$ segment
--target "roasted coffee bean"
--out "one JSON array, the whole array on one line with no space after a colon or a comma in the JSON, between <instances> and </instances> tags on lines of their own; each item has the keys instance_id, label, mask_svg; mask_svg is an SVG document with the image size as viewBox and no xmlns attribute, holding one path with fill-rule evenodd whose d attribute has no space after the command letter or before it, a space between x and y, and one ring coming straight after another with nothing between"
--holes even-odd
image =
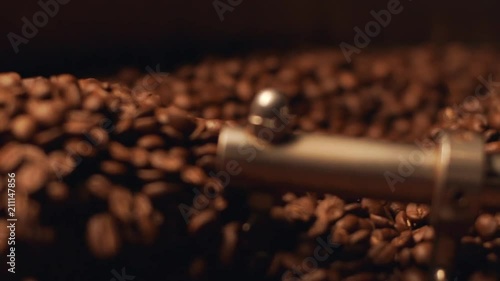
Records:
<instances>
[{"instance_id":1,"label":"roasted coffee bean","mask_svg":"<svg viewBox=\"0 0 500 281\"><path fill-rule=\"evenodd\" d=\"M207 182L208 177L202 169L198 167L194 166L187 166L182 169L181 174L181 179L186 183L196 185L202 185Z\"/></svg>"},{"instance_id":2,"label":"roasted coffee bean","mask_svg":"<svg viewBox=\"0 0 500 281\"><path fill-rule=\"evenodd\" d=\"M69 195L69 190L68 186L64 183L56 181L52 182L50 182L47 186L46 192L50 199L54 201L63 201L67 199Z\"/></svg>"},{"instance_id":3,"label":"roasted coffee bean","mask_svg":"<svg viewBox=\"0 0 500 281\"><path fill-rule=\"evenodd\" d=\"M148 151L142 148L138 147L134 147L130 149L130 160L131 164L137 167L141 168L147 166L149 163L149 155Z\"/></svg>"},{"instance_id":4,"label":"roasted coffee bean","mask_svg":"<svg viewBox=\"0 0 500 281\"><path fill-rule=\"evenodd\" d=\"M23 82L24 87L25 87L27 92L31 97L39 99L43 99L49 97L51 94L51 89L52 87L49 81L45 78L41 77L36 77L38 78L32 78L24 79Z\"/></svg>"},{"instance_id":5,"label":"roasted coffee bean","mask_svg":"<svg viewBox=\"0 0 500 281\"><path fill-rule=\"evenodd\" d=\"M492 142L485 144L485 152L488 153L500 153L500 141L495 141L493 142Z\"/></svg>"},{"instance_id":6,"label":"roasted coffee bean","mask_svg":"<svg viewBox=\"0 0 500 281\"><path fill-rule=\"evenodd\" d=\"M415 268L410 268L412 269L405 270L402 275L401 280L402 281L426 281L428 280L428 276L425 272Z\"/></svg>"},{"instance_id":7,"label":"roasted coffee bean","mask_svg":"<svg viewBox=\"0 0 500 281\"><path fill-rule=\"evenodd\" d=\"M175 129L185 135L189 135L195 130L196 126L196 122L194 118L192 117L186 112L176 107L171 106L167 109L168 111L169 124Z\"/></svg>"},{"instance_id":8,"label":"roasted coffee bean","mask_svg":"<svg viewBox=\"0 0 500 281\"><path fill-rule=\"evenodd\" d=\"M171 184L161 181L157 181L159 182L152 182L147 184L143 186L141 192L151 198L160 197L170 194L179 192L182 188L180 185Z\"/></svg>"},{"instance_id":9,"label":"roasted coffee bean","mask_svg":"<svg viewBox=\"0 0 500 281\"><path fill-rule=\"evenodd\" d=\"M29 115L20 115L18 116L12 120L11 129L12 134L19 140L24 141L25 141L31 138L34 134L37 128L37 125L34 119Z\"/></svg>"},{"instance_id":10,"label":"roasted coffee bean","mask_svg":"<svg viewBox=\"0 0 500 281\"><path fill-rule=\"evenodd\" d=\"M116 187L111 190L108 199L109 210L111 214L121 221L125 222L130 221L133 217L132 209L133 203L133 196L131 192L124 188Z\"/></svg>"},{"instance_id":11,"label":"roasted coffee bean","mask_svg":"<svg viewBox=\"0 0 500 281\"><path fill-rule=\"evenodd\" d=\"M215 222L217 219L217 214L214 210L208 209L203 211L202 211L195 215L189 220L187 228L189 233L191 234L195 234L199 233L202 228L210 224Z\"/></svg>"},{"instance_id":12,"label":"roasted coffee bean","mask_svg":"<svg viewBox=\"0 0 500 281\"><path fill-rule=\"evenodd\" d=\"M144 181L149 182L157 181L160 180L164 179L165 175L165 172L161 170L157 169L138 169L136 173L138 177Z\"/></svg>"},{"instance_id":13,"label":"roasted coffee bean","mask_svg":"<svg viewBox=\"0 0 500 281\"><path fill-rule=\"evenodd\" d=\"M378 243L371 247L368 253L368 257L372 260L375 265L383 265L392 263L394 260L397 250L394 246L389 243L385 242L380 242L382 243Z\"/></svg>"},{"instance_id":14,"label":"roasted coffee bean","mask_svg":"<svg viewBox=\"0 0 500 281\"><path fill-rule=\"evenodd\" d=\"M101 171L107 174L112 175L122 175L126 173L127 171L127 167L123 164L117 161L110 160L106 160L106 161L101 162L100 167Z\"/></svg>"},{"instance_id":15,"label":"roasted coffee bean","mask_svg":"<svg viewBox=\"0 0 500 281\"><path fill-rule=\"evenodd\" d=\"M113 189L112 183L105 177L101 175L93 175L86 181L85 186L91 194L101 199L106 200L108 199L109 195Z\"/></svg>"},{"instance_id":16,"label":"roasted coffee bean","mask_svg":"<svg viewBox=\"0 0 500 281\"><path fill-rule=\"evenodd\" d=\"M429 241L434 239L434 230L432 227L428 226L424 226L420 228L413 231L413 238L416 243L418 243L422 241Z\"/></svg>"},{"instance_id":17,"label":"roasted coffee bean","mask_svg":"<svg viewBox=\"0 0 500 281\"><path fill-rule=\"evenodd\" d=\"M11 173L22 163L23 159L23 146L17 143L13 142L9 142L4 146L0 149L0 172L5 173Z\"/></svg>"},{"instance_id":18,"label":"roasted coffee bean","mask_svg":"<svg viewBox=\"0 0 500 281\"><path fill-rule=\"evenodd\" d=\"M381 201L370 199L364 198L361 200L361 204L362 208L367 209L370 214L378 215L381 216L385 215L385 213L383 205Z\"/></svg>"},{"instance_id":19,"label":"roasted coffee bean","mask_svg":"<svg viewBox=\"0 0 500 281\"><path fill-rule=\"evenodd\" d=\"M153 212L153 208L150 199L144 194L139 193L133 196L133 214L134 218L139 220L145 218L147 218L151 216ZM110 198L110 200L113 196L113 192Z\"/></svg>"},{"instance_id":20,"label":"roasted coffee bean","mask_svg":"<svg viewBox=\"0 0 500 281\"><path fill-rule=\"evenodd\" d=\"M398 248L407 247L411 247L414 242L412 233L410 230L406 230L400 233L400 234L391 241L392 245Z\"/></svg>"},{"instance_id":21,"label":"roasted coffee bean","mask_svg":"<svg viewBox=\"0 0 500 281\"><path fill-rule=\"evenodd\" d=\"M370 241L372 245L375 245L383 242L387 242L391 240L398 235L397 231L393 229L389 228L384 228L382 229L376 229L372 232Z\"/></svg>"},{"instance_id":22,"label":"roasted coffee bean","mask_svg":"<svg viewBox=\"0 0 500 281\"><path fill-rule=\"evenodd\" d=\"M149 150L151 150L159 148L163 148L165 145L165 141L161 136L153 134L149 134L151 135L146 135L139 138L137 142L137 146Z\"/></svg>"},{"instance_id":23,"label":"roasted coffee bean","mask_svg":"<svg viewBox=\"0 0 500 281\"><path fill-rule=\"evenodd\" d=\"M22 165L16 173L16 186L20 192L24 192L30 194L35 192L42 188L49 179L49 172L46 165L45 167L42 163L27 163Z\"/></svg>"},{"instance_id":24,"label":"roasted coffee bean","mask_svg":"<svg viewBox=\"0 0 500 281\"><path fill-rule=\"evenodd\" d=\"M166 172L173 173L180 172L183 167L184 167L185 163L185 159L182 157L174 154L168 153L162 150L158 150L152 152L150 156L150 160L151 164L154 168L160 169Z\"/></svg>"},{"instance_id":25,"label":"roasted coffee bean","mask_svg":"<svg viewBox=\"0 0 500 281\"><path fill-rule=\"evenodd\" d=\"M368 242L370 240L371 230L367 229L361 229L359 230L354 232L350 235L349 239L349 243L353 245L356 244Z\"/></svg>"},{"instance_id":26,"label":"roasted coffee bean","mask_svg":"<svg viewBox=\"0 0 500 281\"><path fill-rule=\"evenodd\" d=\"M401 232L405 230L407 230L411 228L411 223L408 218L406 214L406 211L399 211L396 216L395 219L395 223L394 227L399 231Z\"/></svg>"},{"instance_id":27,"label":"roasted coffee bean","mask_svg":"<svg viewBox=\"0 0 500 281\"><path fill-rule=\"evenodd\" d=\"M359 228L359 218L351 214L348 214L336 222L335 227L337 228L344 229L348 232L351 233Z\"/></svg>"},{"instance_id":28,"label":"roasted coffee bean","mask_svg":"<svg viewBox=\"0 0 500 281\"><path fill-rule=\"evenodd\" d=\"M103 213L92 216L89 220L87 224L86 236L88 245L91 252L98 258L108 258L112 257L116 255L119 249L121 244L121 240L119 236L116 224L113 218L109 214Z\"/></svg>"},{"instance_id":29,"label":"roasted coffee bean","mask_svg":"<svg viewBox=\"0 0 500 281\"><path fill-rule=\"evenodd\" d=\"M34 143L40 146L46 146L61 139L63 137L64 133L64 132L61 128L57 127L52 127L52 128L41 131L40 131L34 135L33 140Z\"/></svg>"},{"instance_id":30,"label":"roasted coffee bean","mask_svg":"<svg viewBox=\"0 0 500 281\"><path fill-rule=\"evenodd\" d=\"M115 160L126 162L128 162L131 158L131 152L128 148L117 142L111 142L108 147L110 156Z\"/></svg>"},{"instance_id":31,"label":"roasted coffee bean","mask_svg":"<svg viewBox=\"0 0 500 281\"><path fill-rule=\"evenodd\" d=\"M498 230L499 226L499 225L494 216L490 214L482 214L478 217L477 217L474 225L477 232L481 237L482 239L487 240L492 239Z\"/></svg>"},{"instance_id":32,"label":"roasted coffee bean","mask_svg":"<svg viewBox=\"0 0 500 281\"><path fill-rule=\"evenodd\" d=\"M41 101L29 100L26 105L26 109L29 114L38 122L43 125L48 126L54 126L61 122L64 115L65 106L63 102L58 100L48 101Z\"/></svg>"},{"instance_id":33,"label":"roasted coffee bean","mask_svg":"<svg viewBox=\"0 0 500 281\"><path fill-rule=\"evenodd\" d=\"M309 221L312 217L316 208L316 201L314 197L308 196L303 196L291 202L285 206L285 211L286 215L289 220L293 220Z\"/></svg>"},{"instance_id":34,"label":"roasted coffee bean","mask_svg":"<svg viewBox=\"0 0 500 281\"><path fill-rule=\"evenodd\" d=\"M392 227L393 223L388 219L386 217L380 216L374 214L370 214L370 218L373 223L374 223L375 227L379 228Z\"/></svg>"},{"instance_id":35,"label":"roasted coffee bean","mask_svg":"<svg viewBox=\"0 0 500 281\"><path fill-rule=\"evenodd\" d=\"M431 242L421 242L423 243L419 243L411 250L412 256L416 263L420 265L424 265L429 264L432 256L432 246Z\"/></svg>"},{"instance_id":36,"label":"roasted coffee bean","mask_svg":"<svg viewBox=\"0 0 500 281\"><path fill-rule=\"evenodd\" d=\"M411 203L407 205L406 210L406 214L408 218L414 222L419 222L423 220L427 219L430 213L430 209L427 205L421 204Z\"/></svg>"}]
</instances>

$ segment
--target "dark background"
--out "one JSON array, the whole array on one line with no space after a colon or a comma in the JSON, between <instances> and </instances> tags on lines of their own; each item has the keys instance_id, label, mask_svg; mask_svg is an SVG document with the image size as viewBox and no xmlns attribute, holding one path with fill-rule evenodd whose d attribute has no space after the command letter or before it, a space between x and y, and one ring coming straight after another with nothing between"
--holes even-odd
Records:
<instances>
[{"instance_id":1,"label":"dark background","mask_svg":"<svg viewBox=\"0 0 500 281\"><path fill-rule=\"evenodd\" d=\"M129 65L144 70L146 66L161 65L161 71L169 71L181 63L196 62L208 54L222 55L241 54L257 49L290 49L303 46L332 44L337 48L339 42L345 41L352 44L355 25L363 28L372 18L370 10L386 9L388 1L328 1L314 0L310 1L286 0L265 1L245 0L231 12L224 13L225 20L221 22L213 6L213 0L181 0L173 1L145 0L141 1L119 0L96 1L71 0L67 5L61 5L58 14L49 21L28 44L21 44L19 53L15 54L6 35L11 32L21 35L22 23L21 18L25 16L31 20L34 13L42 9L35 1L3 1L0 11L0 71L19 71L23 76L46 75L69 72L82 76L109 75L122 66ZM401 0L404 9L399 15L393 15L391 23L373 40L368 48L390 45L405 45L431 41L437 43L452 41L462 41L470 43L498 42L500 26L500 2L491 0L465 1L443 1Z\"/></svg>"}]
</instances>

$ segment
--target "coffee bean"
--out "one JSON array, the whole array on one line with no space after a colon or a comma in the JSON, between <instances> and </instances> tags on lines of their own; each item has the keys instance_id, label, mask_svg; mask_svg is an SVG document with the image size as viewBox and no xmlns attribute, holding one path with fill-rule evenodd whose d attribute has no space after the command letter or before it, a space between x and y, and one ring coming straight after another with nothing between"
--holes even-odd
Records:
<instances>
[{"instance_id":1,"label":"coffee bean","mask_svg":"<svg viewBox=\"0 0 500 281\"><path fill-rule=\"evenodd\" d=\"M383 228L381 229L376 229L372 232L370 241L372 245L375 245L383 242L387 242L391 240L399 234L394 229L388 228Z\"/></svg>"},{"instance_id":2,"label":"coffee bean","mask_svg":"<svg viewBox=\"0 0 500 281\"><path fill-rule=\"evenodd\" d=\"M61 139L62 136L63 138L64 133L62 129L58 127L52 127L52 128L41 131L35 134L33 138L33 142L38 145L41 146L46 146L51 144L56 141Z\"/></svg>"},{"instance_id":3,"label":"coffee bean","mask_svg":"<svg viewBox=\"0 0 500 281\"><path fill-rule=\"evenodd\" d=\"M138 147L134 147L130 149L130 161L132 165L139 168L146 167L149 163L149 155L148 151L142 148Z\"/></svg>"},{"instance_id":4,"label":"coffee bean","mask_svg":"<svg viewBox=\"0 0 500 281\"><path fill-rule=\"evenodd\" d=\"M160 197L170 194L179 192L182 189L180 185L170 184L165 182L159 181L157 182L152 182L147 184L143 186L141 192L151 198Z\"/></svg>"},{"instance_id":5,"label":"coffee bean","mask_svg":"<svg viewBox=\"0 0 500 281\"><path fill-rule=\"evenodd\" d=\"M395 223L394 227L399 231L401 232L407 230L411 228L411 223L408 218L406 214L406 211L399 211L396 216L395 219Z\"/></svg>"},{"instance_id":6,"label":"coffee bean","mask_svg":"<svg viewBox=\"0 0 500 281\"><path fill-rule=\"evenodd\" d=\"M117 142L111 142L108 147L110 156L115 160L126 162L128 162L131 158L131 152L128 148Z\"/></svg>"},{"instance_id":7,"label":"coffee bean","mask_svg":"<svg viewBox=\"0 0 500 281\"><path fill-rule=\"evenodd\" d=\"M412 269L405 270L402 275L401 280L404 281L424 281L428 280L428 275L424 272L420 270L415 268L410 268Z\"/></svg>"},{"instance_id":8,"label":"coffee bean","mask_svg":"<svg viewBox=\"0 0 500 281\"><path fill-rule=\"evenodd\" d=\"M22 162L23 158L23 147L15 142L10 142L3 146L0 150L0 172L5 173L10 173L16 169Z\"/></svg>"},{"instance_id":9,"label":"coffee bean","mask_svg":"<svg viewBox=\"0 0 500 281\"><path fill-rule=\"evenodd\" d=\"M151 153L150 160L152 166L170 173L180 172L181 168L185 166L185 159L179 156L170 154L165 151L158 150Z\"/></svg>"},{"instance_id":10,"label":"coffee bean","mask_svg":"<svg viewBox=\"0 0 500 281\"><path fill-rule=\"evenodd\" d=\"M397 248L408 247L412 246L414 242L412 233L410 230L406 230L398 234L400 235L396 237L391 241L392 245L396 247Z\"/></svg>"},{"instance_id":11,"label":"coffee bean","mask_svg":"<svg viewBox=\"0 0 500 281\"><path fill-rule=\"evenodd\" d=\"M106 200L108 199L109 195L113 189L112 184L107 178L101 175L94 175L90 176L85 185L91 194L101 199Z\"/></svg>"},{"instance_id":12,"label":"coffee bean","mask_svg":"<svg viewBox=\"0 0 500 281\"><path fill-rule=\"evenodd\" d=\"M361 229L357 231L356 231L351 234L349 239L349 243L353 245L356 244L367 242L370 240L371 230L365 229Z\"/></svg>"},{"instance_id":13,"label":"coffee bean","mask_svg":"<svg viewBox=\"0 0 500 281\"><path fill-rule=\"evenodd\" d=\"M490 214L481 214L481 215L477 217L474 225L477 232L481 237L482 239L487 240L493 238L499 227L499 225L495 218Z\"/></svg>"},{"instance_id":14,"label":"coffee bean","mask_svg":"<svg viewBox=\"0 0 500 281\"><path fill-rule=\"evenodd\" d=\"M417 264L424 265L429 264L432 256L432 244L429 242L421 242L423 243L418 243L411 251L413 259L414 259Z\"/></svg>"},{"instance_id":15,"label":"coffee bean","mask_svg":"<svg viewBox=\"0 0 500 281\"><path fill-rule=\"evenodd\" d=\"M389 243L385 242L380 242L382 243L378 243L371 247L368 253L368 257L372 260L375 265L384 265L389 264L393 262L397 251L397 249Z\"/></svg>"},{"instance_id":16,"label":"coffee bean","mask_svg":"<svg viewBox=\"0 0 500 281\"><path fill-rule=\"evenodd\" d=\"M430 213L430 209L427 205L421 204L411 203L407 205L406 210L406 214L411 221L415 222L419 222L428 218Z\"/></svg>"},{"instance_id":17,"label":"coffee bean","mask_svg":"<svg viewBox=\"0 0 500 281\"><path fill-rule=\"evenodd\" d=\"M359 218L351 214L347 214L341 219L336 222L335 227L338 228L344 229L348 232L351 233L359 228Z\"/></svg>"},{"instance_id":18,"label":"coffee bean","mask_svg":"<svg viewBox=\"0 0 500 281\"><path fill-rule=\"evenodd\" d=\"M60 101L56 100L52 101L41 101L29 100L26 104L26 109L29 114L38 122L43 125L48 126L54 126L59 123L60 123L64 115L64 109L65 111L64 104Z\"/></svg>"},{"instance_id":19,"label":"coffee bean","mask_svg":"<svg viewBox=\"0 0 500 281\"><path fill-rule=\"evenodd\" d=\"M11 129L12 134L19 140L24 141L28 140L32 137L36 130L37 125L33 118L31 116L27 115L20 115L18 116L12 120Z\"/></svg>"},{"instance_id":20,"label":"coffee bean","mask_svg":"<svg viewBox=\"0 0 500 281\"><path fill-rule=\"evenodd\" d=\"M61 182L55 181L54 182L50 182L47 186L46 192L50 199L54 201L62 201L66 200L69 196L69 189L67 185Z\"/></svg>"},{"instance_id":21,"label":"coffee bean","mask_svg":"<svg viewBox=\"0 0 500 281\"><path fill-rule=\"evenodd\" d=\"M422 241L429 241L434 239L434 230L432 227L428 226L424 226L420 228L413 231L413 238L416 243L420 243Z\"/></svg>"},{"instance_id":22,"label":"coffee bean","mask_svg":"<svg viewBox=\"0 0 500 281\"><path fill-rule=\"evenodd\" d=\"M362 208L367 209L367 211L371 214L382 216L385 215L385 211L382 202L378 200L364 198L361 200L361 204Z\"/></svg>"},{"instance_id":23,"label":"coffee bean","mask_svg":"<svg viewBox=\"0 0 500 281\"><path fill-rule=\"evenodd\" d=\"M114 220L108 213L103 213L92 216L89 220L87 224L86 236L88 245L91 252L98 258L108 258L112 257L116 255L119 249L121 244L121 240L119 236L116 224Z\"/></svg>"},{"instance_id":24,"label":"coffee bean","mask_svg":"<svg viewBox=\"0 0 500 281\"><path fill-rule=\"evenodd\" d=\"M128 190L124 188L117 188L112 189L109 195L108 200L109 210L111 214L121 221L125 222L130 221L133 217L132 209L133 203L133 197L132 193Z\"/></svg>"},{"instance_id":25,"label":"coffee bean","mask_svg":"<svg viewBox=\"0 0 500 281\"><path fill-rule=\"evenodd\" d=\"M190 116L189 115L188 113L176 107L171 106L167 109L169 121L169 124L176 130L187 136L191 134L196 128L196 122L194 118Z\"/></svg>"},{"instance_id":26,"label":"coffee bean","mask_svg":"<svg viewBox=\"0 0 500 281\"><path fill-rule=\"evenodd\" d=\"M312 217L316 208L316 201L313 197L309 196L303 196L291 202L285 206L285 212L288 219L293 221L298 220L305 221L309 221Z\"/></svg>"},{"instance_id":27,"label":"coffee bean","mask_svg":"<svg viewBox=\"0 0 500 281\"><path fill-rule=\"evenodd\" d=\"M136 173L138 177L144 181L149 182L157 181L160 180L164 179L165 175L164 171L157 169L138 169Z\"/></svg>"},{"instance_id":28,"label":"coffee bean","mask_svg":"<svg viewBox=\"0 0 500 281\"><path fill-rule=\"evenodd\" d=\"M123 164L117 161L110 160L106 160L106 161L101 162L100 167L101 171L102 171L107 174L112 175L122 175L126 173L127 171L127 167Z\"/></svg>"},{"instance_id":29,"label":"coffee bean","mask_svg":"<svg viewBox=\"0 0 500 281\"><path fill-rule=\"evenodd\" d=\"M49 176L47 167L41 164L31 163L27 163L22 165L19 169L16 174L16 187L22 192L30 194L35 192L42 188L48 180Z\"/></svg>"},{"instance_id":30,"label":"coffee bean","mask_svg":"<svg viewBox=\"0 0 500 281\"><path fill-rule=\"evenodd\" d=\"M27 92L31 97L39 99L43 99L49 97L51 94L52 87L49 81L45 78L41 77L25 79L24 78L23 83L23 84L26 89Z\"/></svg>"},{"instance_id":31,"label":"coffee bean","mask_svg":"<svg viewBox=\"0 0 500 281\"><path fill-rule=\"evenodd\" d=\"M162 139L159 135L151 134L149 135L145 135L138 139L137 144L139 147L144 148L148 150L152 150L158 148L162 148L165 146L165 142L163 138Z\"/></svg>"},{"instance_id":32,"label":"coffee bean","mask_svg":"<svg viewBox=\"0 0 500 281\"><path fill-rule=\"evenodd\" d=\"M194 166L187 166L182 169L181 174L181 179L186 183L200 186L207 182L208 177L202 169L198 167Z\"/></svg>"},{"instance_id":33,"label":"coffee bean","mask_svg":"<svg viewBox=\"0 0 500 281\"><path fill-rule=\"evenodd\" d=\"M196 234L200 232L202 228L203 228L210 224L214 223L217 219L217 213L213 210L207 209L195 215L189 220L187 228L189 234Z\"/></svg>"}]
</instances>

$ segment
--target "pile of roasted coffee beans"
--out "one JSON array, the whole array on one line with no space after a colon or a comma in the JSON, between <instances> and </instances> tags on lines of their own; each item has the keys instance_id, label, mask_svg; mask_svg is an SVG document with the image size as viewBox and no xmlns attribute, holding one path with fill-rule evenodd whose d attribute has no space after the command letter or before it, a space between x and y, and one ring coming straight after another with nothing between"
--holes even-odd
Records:
<instances>
[{"instance_id":1,"label":"pile of roasted coffee beans","mask_svg":"<svg viewBox=\"0 0 500 281\"><path fill-rule=\"evenodd\" d=\"M358 198L342 198L327 194L273 194L274 206L268 211L252 210L247 202L254 196L226 188L218 180L215 158L219 129L225 125L245 125L251 99L261 89L273 87L287 95L297 118L294 131L318 132L409 143L431 140L441 129L466 129L484 134L487 153L500 153L500 96L496 91L500 83L500 54L488 47L470 48L454 44L442 47L426 46L362 52L349 64L338 49L315 49L279 54L256 54L244 58L208 59L194 65L186 65L169 74L155 73L143 75L132 69L124 69L114 77L103 79L77 79L70 75L21 79L16 73L0 74L0 251L6 255L7 173L16 173L16 195L18 278L29 280L113 280L124 274L137 280L350 280L426 280L435 231L429 225L429 206ZM498 280L500 276L500 214L484 210L463 240L457 264L459 280Z\"/></svg>"}]
</instances>

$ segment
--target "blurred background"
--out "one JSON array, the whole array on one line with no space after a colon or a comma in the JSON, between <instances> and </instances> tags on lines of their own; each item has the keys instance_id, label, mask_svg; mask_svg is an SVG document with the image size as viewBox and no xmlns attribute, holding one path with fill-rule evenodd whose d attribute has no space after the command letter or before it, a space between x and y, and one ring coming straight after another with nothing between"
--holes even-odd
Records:
<instances>
[{"instance_id":1,"label":"blurred background","mask_svg":"<svg viewBox=\"0 0 500 281\"><path fill-rule=\"evenodd\" d=\"M33 15L42 9L37 1L4 1L0 10L0 72L15 71L25 76L73 73L79 76L110 75L122 66L134 66L144 70L146 66L160 64L163 71L168 71L183 63L197 61L208 54L225 56L244 53L256 49L289 49L312 45L338 44L344 40L352 45L355 25L363 28L368 21L373 20L370 10L386 9L388 1L293 1L289 0L259 1L244 0L231 11L225 12L223 22L215 10L213 0L197 1L193 0L173 1L148 0L138 1L111 0L105 1L94 1L69 0L67 4L62 5L54 17L49 18L48 22L28 43L19 45L19 53L15 53L7 36L11 32L21 35L23 26L22 18L26 17L32 22ZM399 15L394 15L391 22L371 43L369 48L385 45L404 45L430 41L438 43L453 41L462 41L470 43L497 42L500 37L495 36L500 28L499 2L490 0L464 1L434 1L400 0L404 9ZM228 4L228 0L219 1Z\"/></svg>"}]
</instances>

